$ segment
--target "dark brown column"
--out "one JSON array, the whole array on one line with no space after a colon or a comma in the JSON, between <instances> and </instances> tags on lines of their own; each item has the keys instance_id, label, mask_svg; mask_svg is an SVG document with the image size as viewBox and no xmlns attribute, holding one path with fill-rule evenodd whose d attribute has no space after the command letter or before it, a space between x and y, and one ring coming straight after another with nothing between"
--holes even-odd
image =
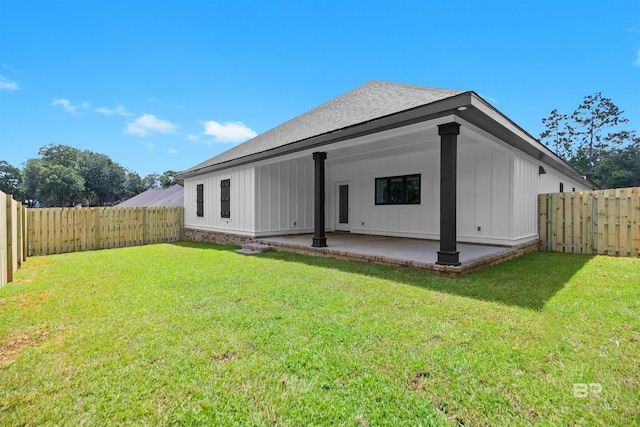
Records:
<instances>
[{"instance_id":1,"label":"dark brown column","mask_svg":"<svg viewBox=\"0 0 640 427\"><path fill-rule=\"evenodd\" d=\"M459 253L457 250L457 243L456 228L457 224L456 207L457 196L456 192L457 170L457 134L459 136L460 124L453 122L438 126L438 133L441 137L441 160L440 183L440 252L439 250L436 264L442 265L459 266Z\"/></svg>"},{"instance_id":2,"label":"dark brown column","mask_svg":"<svg viewBox=\"0 0 640 427\"><path fill-rule=\"evenodd\" d=\"M313 152L313 158L315 162L314 171L314 234L312 246L315 247L327 247L325 232L325 161L327 157L327 152Z\"/></svg>"}]
</instances>

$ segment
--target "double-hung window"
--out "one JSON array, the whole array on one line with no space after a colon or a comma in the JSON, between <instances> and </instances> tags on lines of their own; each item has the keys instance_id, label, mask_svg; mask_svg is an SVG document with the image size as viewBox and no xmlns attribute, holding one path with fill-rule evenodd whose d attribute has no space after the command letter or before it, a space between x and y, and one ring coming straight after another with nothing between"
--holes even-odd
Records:
<instances>
[{"instance_id":1,"label":"double-hung window","mask_svg":"<svg viewBox=\"0 0 640 427\"><path fill-rule=\"evenodd\" d=\"M381 205L417 204L420 204L421 186L421 174L410 175L379 178L375 178L375 205Z\"/></svg>"}]
</instances>

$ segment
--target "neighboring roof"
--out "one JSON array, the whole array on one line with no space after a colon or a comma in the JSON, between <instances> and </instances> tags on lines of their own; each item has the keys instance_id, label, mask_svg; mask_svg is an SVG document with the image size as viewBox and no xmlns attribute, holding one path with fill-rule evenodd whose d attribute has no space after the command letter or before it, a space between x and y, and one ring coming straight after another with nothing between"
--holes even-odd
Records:
<instances>
[{"instance_id":1,"label":"neighboring roof","mask_svg":"<svg viewBox=\"0 0 640 427\"><path fill-rule=\"evenodd\" d=\"M184 191L182 185L177 184L167 189L150 189L122 202L114 207L141 207L164 206L184 206Z\"/></svg>"},{"instance_id":2,"label":"neighboring roof","mask_svg":"<svg viewBox=\"0 0 640 427\"><path fill-rule=\"evenodd\" d=\"M186 174L251 155L267 151L293 143L346 128L445 99L464 93L465 91L392 83L373 80L353 90L251 139L181 173Z\"/></svg>"}]
</instances>

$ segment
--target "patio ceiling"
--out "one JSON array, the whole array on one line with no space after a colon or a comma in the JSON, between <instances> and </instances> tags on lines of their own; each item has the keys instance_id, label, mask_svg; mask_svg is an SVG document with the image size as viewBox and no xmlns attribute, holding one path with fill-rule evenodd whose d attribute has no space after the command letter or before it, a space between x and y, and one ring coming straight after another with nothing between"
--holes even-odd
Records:
<instances>
[{"instance_id":1,"label":"patio ceiling","mask_svg":"<svg viewBox=\"0 0 640 427\"><path fill-rule=\"evenodd\" d=\"M342 164L357 161L373 159L390 155L418 152L426 150L434 150L439 156L440 148L440 138L437 125L453 121L459 122L462 126L459 140L460 144L481 141L502 146L508 145L453 114L445 117L412 124L399 128L395 128L329 144L322 147L322 151L327 152L327 164ZM312 153L319 148L314 148L301 151L284 156L263 161L259 164L268 164L288 160L304 158L311 161Z\"/></svg>"}]
</instances>

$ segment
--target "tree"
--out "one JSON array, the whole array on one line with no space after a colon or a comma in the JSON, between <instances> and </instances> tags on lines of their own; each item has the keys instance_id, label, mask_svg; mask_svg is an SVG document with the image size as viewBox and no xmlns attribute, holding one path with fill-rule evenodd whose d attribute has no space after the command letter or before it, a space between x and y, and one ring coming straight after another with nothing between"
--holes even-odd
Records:
<instances>
[{"instance_id":1,"label":"tree","mask_svg":"<svg viewBox=\"0 0 640 427\"><path fill-rule=\"evenodd\" d=\"M131 171L127 171L126 175L125 186L125 193L123 198L127 199L139 194L145 191L145 187L142 179L138 173Z\"/></svg>"},{"instance_id":2,"label":"tree","mask_svg":"<svg viewBox=\"0 0 640 427\"><path fill-rule=\"evenodd\" d=\"M605 155L601 161L597 163L593 170L594 179L604 188L613 188L636 187L640 186L640 138L636 138L634 143L621 149L615 149Z\"/></svg>"},{"instance_id":3,"label":"tree","mask_svg":"<svg viewBox=\"0 0 640 427\"><path fill-rule=\"evenodd\" d=\"M580 159L587 164L582 166L587 172L591 172L595 166L597 161L601 159L603 153L622 143L623 139L620 132L603 135L603 131L608 128L614 128L629 121L622 117L623 112L608 98L602 97L601 91L594 94L586 96L571 116L571 120L577 125L574 139ZM628 132L622 133L628 135Z\"/></svg>"},{"instance_id":4,"label":"tree","mask_svg":"<svg viewBox=\"0 0 640 427\"><path fill-rule=\"evenodd\" d=\"M7 162L3 160L0 160L0 190L6 194L12 194L16 200L21 200L22 196L20 189L22 181L22 172L17 168L11 165Z\"/></svg>"},{"instance_id":5,"label":"tree","mask_svg":"<svg viewBox=\"0 0 640 427\"><path fill-rule=\"evenodd\" d=\"M25 164L23 171L23 180L21 186L21 192L28 207L33 207L36 201L41 200L39 193L40 178L43 165L42 159L29 159Z\"/></svg>"},{"instance_id":6,"label":"tree","mask_svg":"<svg viewBox=\"0 0 640 427\"><path fill-rule=\"evenodd\" d=\"M608 98L598 92L593 95L586 96L583 101L571 115L562 114L554 109L547 118L541 119L546 128L540 135L541 141L571 165L603 188L622 187L632 186L636 181L634 173L640 166L636 155L638 142L635 131L621 129L621 125L628 123L621 110Z\"/></svg>"},{"instance_id":7,"label":"tree","mask_svg":"<svg viewBox=\"0 0 640 427\"><path fill-rule=\"evenodd\" d=\"M551 110L551 112L549 117L542 119L542 123L546 126L546 130L540 134L540 140L547 141L547 145L559 156L566 159L572 157L573 153L571 143L573 137L574 129L568 124L568 115L558 113L557 109Z\"/></svg>"},{"instance_id":8,"label":"tree","mask_svg":"<svg viewBox=\"0 0 640 427\"><path fill-rule=\"evenodd\" d=\"M81 200L84 189L84 180L79 171L80 150L66 145L50 144L40 148L38 152L40 158L27 160L23 173L23 183L22 190L28 206L33 206L36 200L46 205L65 206L72 206Z\"/></svg>"},{"instance_id":9,"label":"tree","mask_svg":"<svg viewBox=\"0 0 640 427\"><path fill-rule=\"evenodd\" d=\"M46 204L53 204L59 206L72 206L80 202L86 205L103 205L107 202L115 201L125 196L126 170L105 155L88 151L84 151L65 145L50 144L43 147L38 151L40 158L30 159L25 163L23 174L22 193L31 207L36 201Z\"/></svg>"},{"instance_id":10,"label":"tree","mask_svg":"<svg viewBox=\"0 0 640 427\"><path fill-rule=\"evenodd\" d=\"M169 188L177 184L183 185L184 180L177 180L174 176L178 174L178 172L171 170L167 170L169 171L165 171L159 179L160 185L163 188Z\"/></svg>"},{"instance_id":11,"label":"tree","mask_svg":"<svg viewBox=\"0 0 640 427\"><path fill-rule=\"evenodd\" d=\"M80 164L80 173L85 182L85 196L89 205L98 205L103 206L105 202L112 202L124 196L125 190L126 171L123 167L112 161L107 155L86 151L82 153Z\"/></svg>"},{"instance_id":12,"label":"tree","mask_svg":"<svg viewBox=\"0 0 640 427\"><path fill-rule=\"evenodd\" d=\"M160 175L154 172L149 174L143 178L143 182L145 190L152 189L160 188Z\"/></svg>"},{"instance_id":13,"label":"tree","mask_svg":"<svg viewBox=\"0 0 640 427\"><path fill-rule=\"evenodd\" d=\"M59 164L44 165L39 174L40 184L38 192L39 198L44 201L59 207L75 205L81 198L84 190L84 180L77 171L70 167Z\"/></svg>"},{"instance_id":14,"label":"tree","mask_svg":"<svg viewBox=\"0 0 640 427\"><path fill-rule=\"evenodd\" d=\"M39 153L43 161L49 164L56 164L75 169L78 167L82 151L70 146L58 144L50 144L40 148Z\"/></svg>"}]
</instances>

